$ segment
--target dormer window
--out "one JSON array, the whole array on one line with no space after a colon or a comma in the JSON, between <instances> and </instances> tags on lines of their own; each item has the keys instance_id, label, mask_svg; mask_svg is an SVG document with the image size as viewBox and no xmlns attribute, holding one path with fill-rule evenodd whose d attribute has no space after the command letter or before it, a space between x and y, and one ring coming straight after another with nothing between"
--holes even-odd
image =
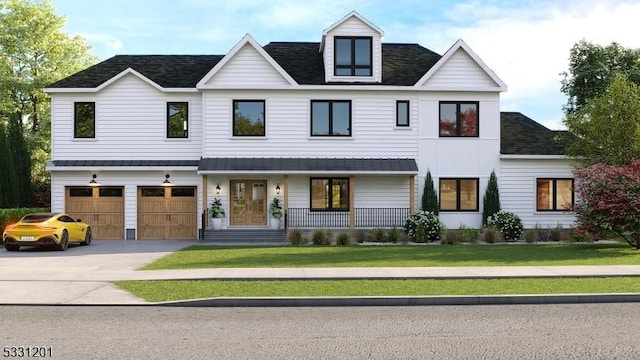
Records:
<instances>
[{"instance_id":1,"label":"dormer window","mask_svg":"<svg viewBox=\"0 0 640 360\"><path fill-rule=\"evenodd\" d=\"M372 76L372 37L335 37L335 61L334 76Z\"/></svg>"}]
</instances>

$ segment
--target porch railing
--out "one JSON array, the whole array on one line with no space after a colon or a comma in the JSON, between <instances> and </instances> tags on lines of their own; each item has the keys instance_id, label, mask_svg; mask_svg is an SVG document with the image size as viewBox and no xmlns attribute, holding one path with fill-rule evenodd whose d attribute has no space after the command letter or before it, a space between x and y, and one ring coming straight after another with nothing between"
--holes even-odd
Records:
<instances>
[{"instance_id":1,"label":"porch railing","mask_svg":"<svg viewBox=\"0 0 640 360\"><path fill-rule=\"evenodd\" d=\"M287 228L350 228L350 211L313 211L308 208L289 208L285 218L285 223ZM410 208L354 208L354 228L368 228L383 227L387 228L404 226L406 220L410 212Z\"/></svg>"}]
</instances>

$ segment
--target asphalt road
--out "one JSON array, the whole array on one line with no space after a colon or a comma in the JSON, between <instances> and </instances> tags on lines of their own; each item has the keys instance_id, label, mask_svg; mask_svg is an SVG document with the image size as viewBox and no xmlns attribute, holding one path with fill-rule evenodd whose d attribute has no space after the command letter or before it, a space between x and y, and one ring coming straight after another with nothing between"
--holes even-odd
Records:
<instances>
[{"instance_id":1,"label":"asphalt road","mask_svg":"<svg viewBox=\"0 0 640 360\"><path fill-rule=\"evenodd\" d=\"M89 306L3 306L0 318L3 353L12 346L45 347L45 358L64 359L481 359L637 359L640 353L640 303L622 304L459 306L406 307L238 308L97 307Z\"/></svg>"}]
</instances>

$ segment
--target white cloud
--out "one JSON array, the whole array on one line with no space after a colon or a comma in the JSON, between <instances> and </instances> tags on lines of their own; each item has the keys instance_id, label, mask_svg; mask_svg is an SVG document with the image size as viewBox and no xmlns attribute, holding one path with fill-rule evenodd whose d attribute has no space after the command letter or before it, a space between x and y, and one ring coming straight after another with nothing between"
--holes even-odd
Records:
<instances>
[{"instance_id":1,"label":"white cloud","mask_svg":"<svg viewBox=\"0 0 640 360\"><path fill-rule=\"evenodd\" d=\"M81 34L89 43L98 44L101 46L106 46L111 50L116 51L122 48L123 44L117 37L108 35L91 33L84 33L86 34Z\"/></svg>"},{"instance_id":2,"label":"white cloud","mask_svg":"<svg viewBox=\"0 0 640 360\"><path fill-rule=\"evenodd\" d=\"M509 87L509 91L503 94L503 105L511 107L520 102L532 102L539 98L540 102L556 108L545 112L554 111L561 117L561 108L566 99L560 92L561 72L568 70L568 59L571 47L581 39L604 45L615 41L626 47L640 48L640 38L632 27L640 16L640 2L586 1L571 1L569 2L551 3L541 2L539 6L531 8L510 8L488 7L475 2L460 4L450 11L450 17L454 20L453 13L460 19L476 19L472 22L460 21L447 29L436 38L437 45L443 53L457 38L463 38L471 47L498 75ZM424 40L420 42L428 45L428 40L433 40L434 28L422 28ZM546 124L560 124L557 120L543 119ZM559 103L548 104L548 98L559 98ZM443 45L447 41L449 45Z\"/></svg>"}]
</instances>

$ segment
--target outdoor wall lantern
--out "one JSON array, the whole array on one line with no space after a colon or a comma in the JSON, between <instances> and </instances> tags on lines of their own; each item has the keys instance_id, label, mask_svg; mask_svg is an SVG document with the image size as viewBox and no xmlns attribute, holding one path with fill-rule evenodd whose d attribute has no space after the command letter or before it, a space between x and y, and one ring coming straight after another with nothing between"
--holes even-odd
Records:
<instances>
[{"instance_id":1,"label":"outdoor wall lantern","mask_svg":"<svg viewBox=\"0 0 640 360\"><path fill-rule=\"evenodd\" d=\"M221 189L219 184L219 182L215 188L216 194L219 195L221 191Z\"/></svg>"},{"instance_id":2,"label":"outdoor wall lantern","mask_svg":"<svg viewBox=\"0 0 640 360\"><path fill-rule=\"evenodd\" d=\"M96 179L97 179L97 175L95 174L93 174L91 179L88 185L90 186L94 186L95 187L100 186L100 185Z\"/></svg>"},{"instance_id":3,"label":"outdoor wall lantern","mask_svg":"<svg viewBox=\"0 0 640 360\"><path fill-rule=\"evenodd\" d=\"M281 190L280 186L278 183L275 189L276 194L279 195Z\"/></svg>"},{"instance_id":4,"label":"outdoor wall lantern","mask_svg":"<svg viewBox=\"0 0 640 360\"><path fill-rule=\"evenodd\" d=\"M173 185L170 180L169 181L170 175L168 174L165 175L165 180L162 182L162 186L171 186Z\"/></svg>"}]
</instances>

